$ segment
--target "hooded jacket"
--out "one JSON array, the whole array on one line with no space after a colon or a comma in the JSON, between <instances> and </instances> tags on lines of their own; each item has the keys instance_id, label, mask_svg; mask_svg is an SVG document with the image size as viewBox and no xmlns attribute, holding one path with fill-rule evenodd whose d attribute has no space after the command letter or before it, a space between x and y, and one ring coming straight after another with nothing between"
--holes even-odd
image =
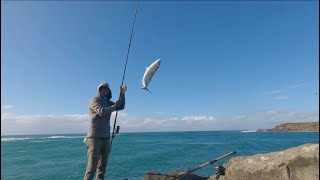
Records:
<instances>
[{"instance_id":1,"label":"hooded jacket","mask_svg":"<svg viewBox=\"0 0 320 180\"><path fill-rule=\"evenodd\" d=\"M125 95L123 94L120 95L120 101L122 101L122 105L120 107L116 108L114 102L110 100L106 100L100 93L100 87L101 87L103 83L98 86L97 91L97 95L92 98L89 103L90 122L89 127L87 133L87 137L96 138L110 138L110 120L111 114L113 111L120 110L124 109L125 105ZM104 85L107 84L106 82Z\"/></svg>"}]
</instances>

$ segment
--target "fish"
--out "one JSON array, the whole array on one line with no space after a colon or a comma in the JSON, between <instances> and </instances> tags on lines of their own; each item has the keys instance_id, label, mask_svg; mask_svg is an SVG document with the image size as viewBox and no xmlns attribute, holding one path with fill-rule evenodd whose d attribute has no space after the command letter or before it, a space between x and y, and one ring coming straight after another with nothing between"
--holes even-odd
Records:
<instances>
[{"instance_id":1,"label":"fish","mask_svg":"<svg viewBox=\"0 0 320 180\"><path fill-rule=\"evenodd\" d=\"M141 89L143 89L149 91L151 94L151 91L147 88L151 80L156 72L159 68L161 63L161 61L162 60L158 59L156 61L152 63L149 67L146 67L146 70L143 76L142 81L142 85Z\"/></svg>"}]
</instances>

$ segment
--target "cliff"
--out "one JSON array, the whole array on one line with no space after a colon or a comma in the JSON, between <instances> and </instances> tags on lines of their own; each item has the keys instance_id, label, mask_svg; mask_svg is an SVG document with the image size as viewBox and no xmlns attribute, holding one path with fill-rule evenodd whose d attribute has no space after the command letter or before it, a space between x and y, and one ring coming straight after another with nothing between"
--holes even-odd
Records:
<instances>
[{"instance_id":1,"label":"cliff","mask_svg":"<svg viewBox=\"0 0 320 180\"><path fill-rule=\"evenodd\" d=\"M304 122L302 123L286 123L278 125L271 129L258 129L258 131L267 132L278 132L295 131L319 131L319 122Z\"/></svg>"}]
</instances>

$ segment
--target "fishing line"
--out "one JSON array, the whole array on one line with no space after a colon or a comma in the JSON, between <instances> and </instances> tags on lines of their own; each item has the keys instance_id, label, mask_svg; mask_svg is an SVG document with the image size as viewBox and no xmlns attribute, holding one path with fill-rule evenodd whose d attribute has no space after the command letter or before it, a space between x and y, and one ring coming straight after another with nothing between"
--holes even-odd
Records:
<instances>
[{"instance_id":1,"label":"fishing line","mask_svg":"<svg viewBox=\"0 0 320 180\"><path fill-rule=\"evenodd\" d=\"M125 75L126 72L128 59L131 46L131 43L133 35L136 19L136 17L138 9L139 4L139 0L137 2L137 3L134 16L133 24L132 26L130 38L128 47L127 52L126 58L125 65L122 78L121 87L123 86ZM116 124L118 112L118 109L116 112L113 128L112 136L110 144L109 154L110 154L113 140L114 136L115 138L115 133L119 131L119 127L118 126L116 130ZM119 96L119 100L120 100L121 92L120 92Z\"/></svg>"}]
</instances>

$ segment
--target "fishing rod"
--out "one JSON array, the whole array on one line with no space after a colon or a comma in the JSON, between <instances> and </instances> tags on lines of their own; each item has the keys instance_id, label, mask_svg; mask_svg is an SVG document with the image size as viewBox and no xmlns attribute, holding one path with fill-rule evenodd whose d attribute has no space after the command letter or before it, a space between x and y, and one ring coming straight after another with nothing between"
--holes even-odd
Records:
<instances>
[{"instance_id":1,"label":"fishing rod","mask_svg":"<svg viewBox=\"0 0 320 180\"><path fill-rule=\"evenodd\" d=\"M126 58L125 65L122 78L121 87L123 86L125 76L127 65L129 54L131 46L131 43L133 35L136 19L137 12L139 3L139 0L137 2L137 3L135 11L133 23L130 37L127 53ZM110 149L109 153L111 150L113 139L115 136L116 133L117 135L120 129L120 125L119 127L118 125L116 129L116 122L118 113L118 109L116 112L113 128L112 136L110 145ZM120 100L121 92L120 92L119 96L119 100Z\"/></svg>"},{"instance_id":2,"label":"fishing rod","mask_svg":"<svg viewBox=\"0 0 320 180\"><path fill-rule=\"evenodd\" d=\"M236 154L236 151L232 151L234 152L231 152L215 159L211 161L205 163L201 165L194 169L188 171L184 174L179 175L174 178L174 180L178 180L178 179L182 178L188 174L192 173L193 172L204 168L210 165L214 164L218 161L223 159L234 154ZM220 174L224 175L224 168L222 166L218 166L215 170L218 176L219 175L220 177Z\"/></svg>"},{"instance_id":3,"label":"fishing rod","mask_svg":"<svg viewBox=\"0 0 320 180\"><path fill-rule=\"evenodd\" d=\"M122 87L124 82L125 74L126 72L128 59L131 46L131 43L133 35L136 19L136 17L138 9L139 4L139 0L137 2L137 3L134 15L133 23L132 27L131 32L129 43L127 51L125 65L124 67L122 79L121 86ZM117 126L116 128L117 114L118 116L118 111L117 109L114 122L112 135L109 150L109 154L110 154L112 146L112 143L116 133L117 135L120 129L120 126ZM119 99L120 101L121 94L121 90L120 92L118 101ZM108 164L108 160L107 160L106 164Z\"/></svg>"}]
</instances>

